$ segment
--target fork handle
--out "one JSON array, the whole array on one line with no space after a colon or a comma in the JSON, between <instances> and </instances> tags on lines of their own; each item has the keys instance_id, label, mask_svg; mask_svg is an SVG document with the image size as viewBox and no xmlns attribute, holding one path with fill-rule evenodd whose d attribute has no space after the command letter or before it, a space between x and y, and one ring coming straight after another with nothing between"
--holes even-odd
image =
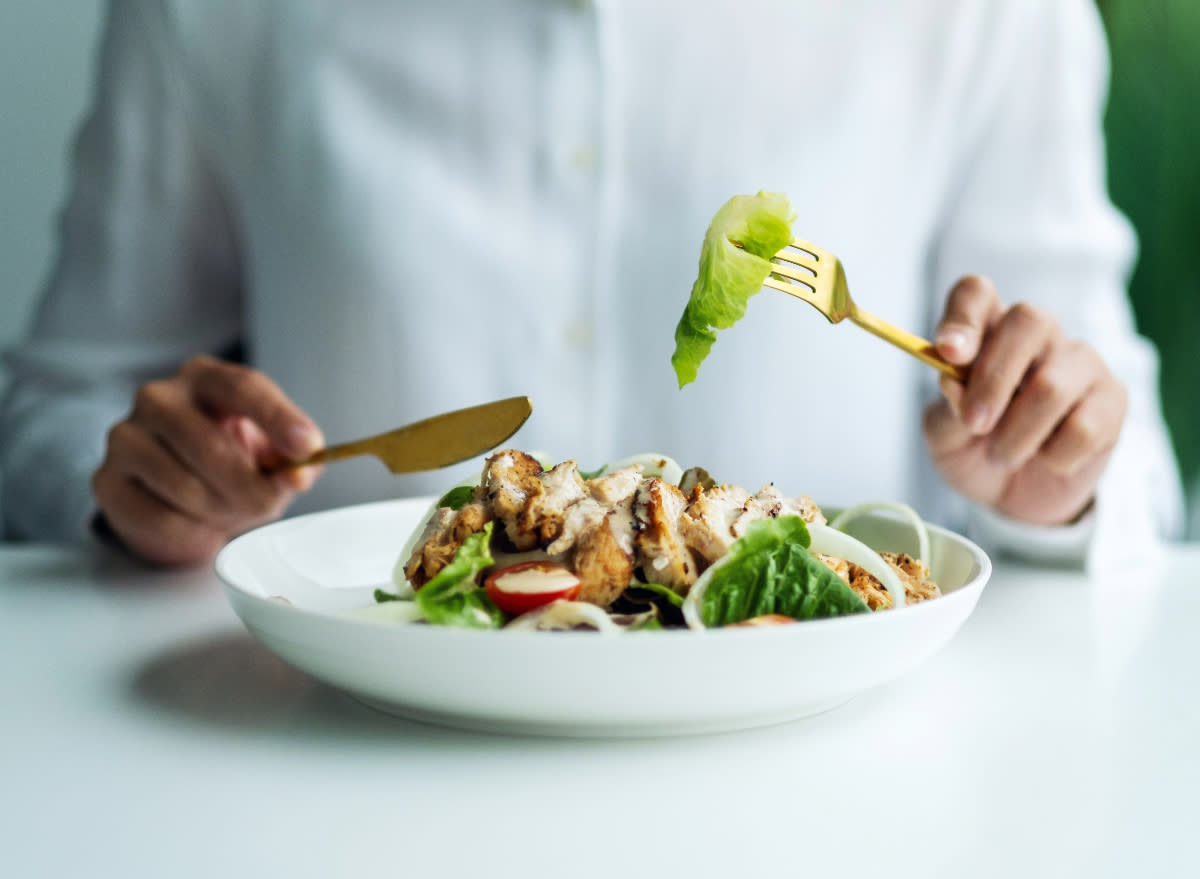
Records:
<instances>
[{"instance_id":1,"label":"fork handle","mask_svg":"<svg viewBox=\"0 0 1200 879\"><path fill-rule=\"evenodd\" d=\"M931 342L897 327L855 306L849 316L853 322L880 338L907 352L918 359L936 368L945 374L961 382L965 382L968 370L964 367L951 364L942 357Z\"/></svg>"}]
</instances>

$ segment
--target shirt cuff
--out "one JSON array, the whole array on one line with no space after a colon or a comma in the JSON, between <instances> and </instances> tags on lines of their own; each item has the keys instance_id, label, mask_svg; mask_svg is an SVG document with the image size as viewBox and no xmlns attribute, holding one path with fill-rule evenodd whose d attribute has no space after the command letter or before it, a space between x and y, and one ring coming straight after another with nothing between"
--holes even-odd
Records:
<instances>
[{"instance_id":1,"label":"shirt cuff","mask_svg":"<svg viewBox=\"0 0 1200 879\"><path fill-rule=\"evenodd\" d=\"M1096 528L1096 512L1092 506L1084 514L1071 524L1060 526L1039 526L1017 520L985 507L972 504L968 513L967 528L968 536L990 553L1015 557L1031 562L1064 566L1083 566L1087 563L1089 551Z\"/></svg>"}]
</instances>

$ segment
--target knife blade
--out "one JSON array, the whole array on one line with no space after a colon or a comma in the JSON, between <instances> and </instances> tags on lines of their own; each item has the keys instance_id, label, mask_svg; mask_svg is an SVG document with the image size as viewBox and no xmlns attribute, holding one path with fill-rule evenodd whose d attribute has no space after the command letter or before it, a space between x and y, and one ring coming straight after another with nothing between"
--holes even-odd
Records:
<instances>
[{"instance_id":1,"label":"knife blade","mask_svg":"<svg viewBox=\"0 0 1200 879\"><path fill-rule=\"evenodd\" d=\"M303 460L285 463L274 471L279 472L366 454L378 457L391 472L399 474L435 470L469 459L495 447L509 438L522 426L532 412L532 402L527 396L517 396L440 414L384 433L358 440L326 447Z\"/></svg>"}]
</instances>

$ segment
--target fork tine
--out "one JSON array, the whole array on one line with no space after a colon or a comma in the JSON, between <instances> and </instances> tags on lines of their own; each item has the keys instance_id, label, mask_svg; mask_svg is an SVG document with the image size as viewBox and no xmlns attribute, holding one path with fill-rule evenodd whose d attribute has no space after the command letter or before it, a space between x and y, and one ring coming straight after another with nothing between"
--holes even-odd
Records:
<instances>
[{"instance_id":1,"label":"fork tine","mask_svg":"<svg viewBox=\"0 0 1200 879\"><path fill-rule=\"evenodd\" d=\"M799 239L794 239L791 244L792 247L806 252L810 254L819 262L826 262L830 264L836 261L836 257L829 251L811 242Z\"/></svg>"},{"instance_id":2,"label":"fork tine","mask_svg":"<svg viewBox=\"0 0 1200 879\"><path fill-rule=\"evenodd\" d=\"M791 268L787 266L775 263L772 269L773 274L781 275L794 281L812 288L815 292L817 288L818 276L811 273Z\"/></svg>"},{"instance_id":3,"label":"fork tine","mask_svg":"<svg viewBox=\"0 0 1200 879\"><path fill-rule=\"evenodd\" d=\"M792 296L811 306L832 324L838 323L822 306L819 302L819 294L805 286L787 281L783 281L769 276L764 282L764 286Z\"/></svg>"},{"instance_id":4,"label":"fork tine","mask_svg":"<svg viewBox=\"0 0 1200 879\"><path fill-rule=\"evenodd\" d=\"M764 286L768 287L795 297L815 307L820 311L822 310L812 301L816 296L815 291L804 286L770 277L764 281Z\"/></svg>"},{"instance_id":5,"label":"fork tine","mask_svg":"<svg viewBox=\"0 0 1200 879\"><path fill-rule=\"evenodd\" d=\"M776 253L772 259L777 261L784 262L807 269L813 274L819 274L821 267L819 262L806 253L799 253L795 251L785 249Z\"/></svg>"}]
</instances>

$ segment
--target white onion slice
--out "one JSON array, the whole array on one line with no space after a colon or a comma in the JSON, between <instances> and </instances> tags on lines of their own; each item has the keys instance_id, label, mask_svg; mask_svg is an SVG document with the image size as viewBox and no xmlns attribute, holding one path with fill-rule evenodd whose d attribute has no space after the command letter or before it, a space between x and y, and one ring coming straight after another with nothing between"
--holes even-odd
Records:
<instances>
[{"instance_id":1,"label":"white onion slice","mask_svg":"<svg viewBox=\"0 0 1200 879\"><path fill-rule=\"evenodd\" d=\"M690 629L698 631L708 628L702 621L701 612L701 601L713 577L714 572L724 565L731 556L727 554L708 567L690 588L682 603L682 612L685 622Z\"/></svg>"},{"instance_id":2,"label":"white onion slice","mask_svg":"<svg viewBox=\"0 0 1200 879\"><path fill-rule=\"evenodd\" d=\"M892 600L893 608L905 607L906 602L904 586L893 568L874 550L861 541L830 526L817 523L809 523L808 527L812 540L810 551L844 559L862 568L877 578L887 589Z\"/></svg>"},{"instance_id":3,"label":"white onion slice","mask_svg":"<svg viewBox=\"0 0 1200 879\"><path fill-rule=\"evenodd\" d=\"M589 603L559 599L515 618L503 628L511 630L541 631L554 630L570 630L582 625L590 626L603 634L622 634L624 629L611 620L606 611Z\"/></svg>"},{"instance_id":4,"label":"white onion slice","mask_svg":"<svg viewBox=\"0 0 1200 879\"><path fill-rule=\"evenodd\" d=\"M911 524L917 538L917 558L927 566L931 567L929 531L921 516L910 506L897 502L880 501L860 504L842 511L828 523L830 527L844 531L846 524L864 514L880 510L884 510L898 513Z\"/></svg>"}]
</instances>

